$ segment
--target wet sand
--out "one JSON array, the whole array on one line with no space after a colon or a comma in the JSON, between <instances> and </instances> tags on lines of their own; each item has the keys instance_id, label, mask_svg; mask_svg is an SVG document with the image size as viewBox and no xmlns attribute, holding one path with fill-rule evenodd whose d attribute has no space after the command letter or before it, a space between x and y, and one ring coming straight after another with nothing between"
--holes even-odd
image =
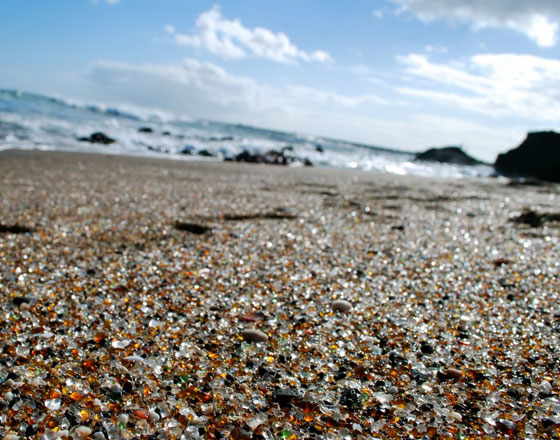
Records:
<instances>
[{"instance_id":1,"label":"wet sand","mask_svg":"<svg viewBox=\"0 0 560 440\"><path fill-rule=\"evenodd\" d=\"M186 162L100 155L7 151L0 153L0 324L0 421L7 438L29 437L298 439L313 438L556 438L560 433L559 369L560 295L560 199L557 185L521 186L495 179L457 180L431 179L314 168L290 168L210 162Z\"/></svg>"}]
</instances>

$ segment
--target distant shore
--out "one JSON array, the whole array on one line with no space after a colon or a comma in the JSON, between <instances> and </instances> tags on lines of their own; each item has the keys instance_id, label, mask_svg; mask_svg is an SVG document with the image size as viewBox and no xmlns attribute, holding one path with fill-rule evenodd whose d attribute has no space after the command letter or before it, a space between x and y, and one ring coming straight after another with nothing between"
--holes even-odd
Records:
<instances>
[{"instance_id":1,"label":"distant shore","mask_svg":"<svg viewBox=\"0 0 560 440\"><path fill-rule=\"evenodd\" d=\"M0 152L0 281L1 309L0 400L6 438L22 436L123 436L145 438L151 435L202 438L369 438L488 436L544 437L560 430L556 401L560 390L559 324L560 198L557 185L513 185L501 179L437 179L314 167L296 168L222 162L197 162L92 154L8 150Z\"/></svg>"}]
</instances>

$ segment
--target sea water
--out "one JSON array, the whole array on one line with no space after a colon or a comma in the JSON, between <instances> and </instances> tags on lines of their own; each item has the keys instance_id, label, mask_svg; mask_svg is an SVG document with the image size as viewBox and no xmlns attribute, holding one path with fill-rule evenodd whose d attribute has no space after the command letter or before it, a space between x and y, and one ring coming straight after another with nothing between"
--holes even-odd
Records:
<instances>
[{"instance_id":1,"label":"sea water","mask_svg":"<svg viewBox=\"0 0 560 440\"><path fill-rule=\"evenodd\" d=\"M13 149L89 152L109 154L164 157L180 160L222 160L234 157L241 152L262 153L272 150L283 151L302 160L307 159L315 166L356 169L370 172L449 177L464 177L489 176L494 172L491 166L482 165L473 167L415 161L412 153L305 134L270 130L244 125L179 117L160 111L152 111L122 107L117 108L99 104L83 103L31 93L0 89L0 150ZM103 145L80 141L79 138L86 137L95 132L102 132L114 140L113 144Z\"/></svg>"}]
</instances>

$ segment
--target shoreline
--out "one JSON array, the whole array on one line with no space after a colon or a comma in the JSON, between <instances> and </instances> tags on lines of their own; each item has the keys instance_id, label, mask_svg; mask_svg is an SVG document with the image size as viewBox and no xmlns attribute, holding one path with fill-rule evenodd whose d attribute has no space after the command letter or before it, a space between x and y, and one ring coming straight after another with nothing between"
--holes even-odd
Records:
<instances>
[{"instance_id":1,"label":"shoreline","mask_svg":"<svg viewBox=\"0 0 560 440\"><path fill-rule=\"evenodd\" d=\"M223 162L197 162L127 156L14 150L0 152L0 226L0 293L1 297L0 412L7 436L94 437L229 438L398 438L405 437L474 438L519 436L544 437L560 433L559 393L560 295L560 204L558 185L515 186L494 178L452 179L393 175L324 168L292 168Z\"/></svg>"}]
</instances>

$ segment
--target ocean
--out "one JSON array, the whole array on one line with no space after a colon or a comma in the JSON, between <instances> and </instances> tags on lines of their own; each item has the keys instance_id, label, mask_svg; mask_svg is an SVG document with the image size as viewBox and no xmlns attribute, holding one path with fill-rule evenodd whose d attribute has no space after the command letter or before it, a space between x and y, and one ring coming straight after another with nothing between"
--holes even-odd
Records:
<instances>
[{"instance_id":1,"label":"ocean","mask_svg":"<svg viewBox=\"0 0 560 440\"><path fill-rule=\"evenodd\" d=\"M263 129L246 125L177 117L163 112L85 103L31 93L0 89L0 150L13 149L96 153L155 157L182 160L223 160L234 157L244 151L254 154L262 154L271 150L284 151L301 160L293 162L295 167L307 160L315 166L356 169L371 172L453 178L488 176L493 175L493 168L487 165L463 166L425 162L415 162L412 153L312 135ZM85 142L79 139L100 131L116 141L107 145Z\"/></svg>"}]
</instances>

